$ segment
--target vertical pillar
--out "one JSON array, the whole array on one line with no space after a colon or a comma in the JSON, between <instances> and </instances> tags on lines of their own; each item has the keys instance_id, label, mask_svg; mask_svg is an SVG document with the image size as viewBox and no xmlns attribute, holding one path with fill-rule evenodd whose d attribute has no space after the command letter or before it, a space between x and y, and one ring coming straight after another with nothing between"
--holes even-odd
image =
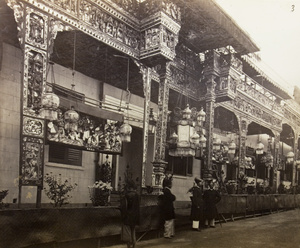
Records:
<instances>
[{"instance_id":1,"label":"vertical pillar","mask_svg":"<svg viewBox=\"0 0 300 248\"><path fill-rule=\"evenodd\" d=\"M18 205L20 208L21 198L22 186L37 186L36 208L41 206L41 193L43 186L44 154L45 136L45 129L46 121L41 116L39 112L41 105L42 96L46 89L46 75L49 53L52 47L54 38L59 30L54 20L47 15L37 10L32 8L25 3L8 0L8 6L14 10L14 14L18 27L18 37L23 54L23 62L21 87L20 138L19 182L19 188Z\"/></svg>"},{"instance_id":2,"label":"vertical pillar","mask_svg":"<svg viewBox=\"0 0 300 248\"><path fill-rule=\"evenodd\" d=\"M274 159L274 186L276 190L277 193L278 191L278 187L280 183L280 171L278 169L280 161L279 151L280 143L280 133L278 132L274 132L274 155L273 153Z\"/></svg>"},{"instance_id":3,"label":"vertical pillar","mask_svg":"<svg viewBox=\"0 0 300 248\"><path fill-rule=\"evenodd\" d=\"M153 164L152 185L153 187L162 188L162 182L164 178L165 169L167 164L165 160L165 150L167 131L168 110L169 92L168 78L170 74L169 67L169 63L161 65L159 69L160 80L158 98L158 113L156 134L155 151L155 158L152 164Z\"/></svg>"},{"instance_id":4,"label":"vertical pillar","mask_svg":"<svg viewBox=\"0 0 300 248\"><path fill-rule=\"evenodd\" d=\"M294 159L292 171L293 171L292 178L292 185L294 189L295 190L296 190L295 188L297 184L297 165L296 161L298 156L297 157L298 152L297 151L298 145L298 141L299 133L295 132L293 151L294 153Z\"/></svg>"},{"instance_id":5,"label":"vertical pillar","mask_svg":"<svg viewBox=\"0 0 300 248\"><path fill-rule=\"evenodd\" d=\"M213 75L211 75L207 77L206 85L207 89L206 98L206 118L205 127L207 139L207 151L206 158L204 161L204 172L203 177L208 179L212 177L212 166L213 144L213 136L214 120L215 98L215 89L216 85L215 78L217 78Z\"/></svg>"},{"instance_id":6,"label":"vertical pillar","mask_svg":"<svg viewBox=\"0 0 300 248\"><path fill-rule=\"evenodd\" d=\"M241 171L245 172L245 166L246 148L246 141L248 129L248 124L246 120L242 118L240 118L239 129L239 142L238 147L239 151L238 155L239 157L238 164L239 168L238 166L237 177L238 175L238 173Z\"/></svg>"},{"instance_id":7,"label":"vertical pillar","mask_svg":"<svg viewBox=\"0 0 300 248\"><path fill-rule=\"evenodd\" d=\"M143 159L142 163L141 176L142 180L141 181L141 188L145 188L146 186L146 167L147 163L148 143L148 129L149 121L150 107L151 87L151 70L148 66L147 68L141 65L138 65L140 69L140 73L142 74L143 83L144 99L144 108L143 129L143 155L142 159Z\"/></svg>"},{"instance_id":8,"label":"vertical pillar","mask_svg":"<svg viewBox=\"0 0 300 248\"><path fill-rule=\"evenodd\" d=\"M42 95L45 90L46 84L47 48L48 50L48 16L41 13L27 6L23 3L17 3L14 1L8 1L8 5L14 10L15 19L17 23L19 32L18 36L21 48L23 51L23 62L21 88L21 98L20 145L19 176L19 208L21 203L21 198L22 186L37 186L37 191L36 206L40 208L41 198L41 191L43 184L44 150L45 128L45 120L40 118L39 111L41 104Z\"/></svg>"}]
</instances>

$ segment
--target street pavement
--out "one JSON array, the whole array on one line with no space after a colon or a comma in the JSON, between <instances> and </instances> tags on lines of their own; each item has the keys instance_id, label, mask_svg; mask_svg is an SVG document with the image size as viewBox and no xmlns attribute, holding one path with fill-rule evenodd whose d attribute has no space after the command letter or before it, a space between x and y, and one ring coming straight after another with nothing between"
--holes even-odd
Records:
<instances>
[{"instance_id":1,"label":"street pavement","mask_svg":"<svg viewBox=\"0 0 300 248\"><path fill-rule=\"evenodd\" d=\"M190 247L199 248L203 247L208 248L255 248L259 247L268 248L300 248L300 209L296 209L292 210L255 217L232 221L228 221L227 223L217 224L215 228L208 228L204 229L200 232L196 232L190 229L179 230L176 234L174 238L170 239L160 238L136 242L136 248L150 247L163 248L173 247L186 248ZM110 248L123 248L127 247L125 244L110 246Z\"/></svg>"}]
</instances>

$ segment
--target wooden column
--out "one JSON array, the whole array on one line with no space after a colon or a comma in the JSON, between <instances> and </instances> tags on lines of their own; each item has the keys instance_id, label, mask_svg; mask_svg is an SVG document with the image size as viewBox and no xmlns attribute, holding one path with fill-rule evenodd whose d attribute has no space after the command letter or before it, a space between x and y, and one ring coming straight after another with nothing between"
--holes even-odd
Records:
<instances>
[{"instance_id":1,"label":"wooden column","mask_svg":"<svg viewBox=\"0 0 300 248\"><path fill-rule=\"evenodd\" d=\"M18 26L18 37L23 54L21 89L21 104L20 139L19 181L19 188L18 205L20 208L21 200L22 186L37 186L36 208L41 206L41 194L43 187L44 155L46 120L42 118L39 111L41 107L41 103L42 97L46 90L46 75L48 62L53 43L57 33L62 26L57 23L52 17L30 6L25 3L8 0L8 6L13 9L16 22Z\"/></svg>"},{"instance_id":2,"label":"wooden column","mask_svg":"<svg viewBox=\"0 0 300 248\"><path fill-rule=\"evenodd\" d=\"M209 75L211 76L207 76L206 87L207 87L206 100L206 120L205 124L207 143L207 149L206 158L204 161L204 173L203 177L208 179L212 177L212 171L211 173L212 167L213 143L213 136L214 120L215 98L215 89L216 85L215 78L217 78L213 75Z\"/></svg>"},{"instance_id":3,"label":"wooden column","mask_svg":"<svg viewBox=\"0 0 300 248\"><path fill-rule=\"evenodd\" d=\"M238 146L239 152L238 154L239 158L238 163L239 167L237 171L237 175L238 177L238 173L241 171L245 172L245 165L246 147L246 141L248 129L248 124L245 118L240 118L239 129L239 141Z\"/></svg>"},{"instance_id":4,"label":"wooden column","mask_svg":"<svg viewBox=\"0 0 300 248\"><path fill-rule=\"evenodd\" d=\"M278 132L274 132L274 155L273 153L274 159L274 185L277 193L278 191L278 187L280 183L280 171L278 171L279 167L280 159L279 155L280 139L280 133Z\"/></svg>"},{"instance_id":5,"label":"wooden column","mask_svg":"<svg viewBox=\"0 0 300 248\"><path fill-rule=\"evenodd\" d=\"M297 168L296 161L298 157L297 154L298 154L297 150L298 146L298 141L299 133L295 132L294 133L294 137L295 135L294 140L293 148L294 156L294 161L292 171L293 169L292 180L292 184L294 187L294 189L297 184Z\"/></svg>"},{"instance_id":6,"label":"wooden column","mask_svg":"<svg viewBox=\"0 0 300 248\"><path fill-rule=\"evenodd\" d=\"M148 132L149 120L150 108L151 88L151 68L147 67L140 66L140 71L142 74L143 83L144 97L144 108L143 129L143 157L141 173L141 179L142 177L141 183L141 187L144 188L146 187L146 167L147 163L148 145Z\"/></svg>"},{"instance_id":7,"label":"wooden column","mask_svg":"<svg viewBox=\"0 0 300 248\"><path fill-rule=\"evenodd\" d=\"M164 178L165 169L167 164L165 161L165 150L167 131L168 109L169 94L169 90L168 79L170 74L169 67L169 63L161 65L159 71L160 79L158 99L158 113L156 134L155 151L155 158L153 162L152 186L159 188L162 188L162 182Z\"/></svg>"}]
</instances>

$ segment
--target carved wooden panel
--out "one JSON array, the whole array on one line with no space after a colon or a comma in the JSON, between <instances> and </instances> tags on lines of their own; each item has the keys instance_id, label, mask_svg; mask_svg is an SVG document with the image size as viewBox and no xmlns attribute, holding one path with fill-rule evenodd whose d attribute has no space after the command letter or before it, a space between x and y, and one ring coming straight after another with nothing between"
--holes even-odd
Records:
<instances>
[{"instance_id":1,"label":"carved wooden panel","mask_svg":"<svg viewBox=\"0 0 300 248\"><path fill-rule=\"evenodd\" d=\"M39 119L26 116L23 116L23 135L35 136L37 137L44 138L44 132L45 128L44 125L44 121L43 119Z\"/></svg>"},{"instance_id":2,"label":"carved wooden panel","mask_svg":"<svg viewBox=\"0 0 300 248\"><path fill-rule=\"evenodd\" d=\"M46 74L46 53L36 48L30 46L26 44L24 54L24 67L23 90L23 110L25 114L36 115L35 111L41 107L41 100L42 94L45 90Z\"/></svg>"},{"instance_id":3,"label":"carved wooden panel","mask_svg":"<svg viewBox=\"0 0 300 248\"><path fill-rule=\"evenodd\" d=\"M26 27L25 42L35 47L45 50L47 49L48 31L48 16L45 15L31 8L27 7L26 10Z\"/></svg>"},{"instance_id":4,"label":"carved wooden panel","mask_svg":"<svg viewBox=\"0 0 300 248\"><path fill-rule=\"evenodd\" d=\"M58 115L58 119L52 122L47 122L47 137L48 141L56 142L68 145L76 146L79 149L86 149L84 150L103 152L109 154L120 154L122 150L122 143L119 130L120 126L118 122L114 121L106 120L87 115L88 114L79 113L79 119L69 122L65 117L66 110L61 110L60 108Z\"/></svg>"},{"instance_id":5,"label":"carved wooden panel","mask_svg":"<svg viewBox=\"0 0 300 248\"><path fill-rule=\"evenodd\" d=\"M23 136L21 152L22 156L20 168L20 184L24 186L43 186L43 174L44 152L44 143L43 139L39 138L31 137L27 136Z\"/></svg>"}]
</instances>

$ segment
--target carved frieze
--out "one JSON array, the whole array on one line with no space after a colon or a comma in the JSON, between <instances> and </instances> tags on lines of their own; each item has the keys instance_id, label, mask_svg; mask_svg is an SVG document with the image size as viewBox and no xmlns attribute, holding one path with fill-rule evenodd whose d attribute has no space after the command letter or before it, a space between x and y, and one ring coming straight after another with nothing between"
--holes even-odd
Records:
<instances>
[{"instance_id":1,"label":"carved frieze","mask_svg":"<svg viewBox=\"0 0 300 248\"><path fill-rule=\"evenodd\" d=\"M35 136L38 137L43 138L44 136L44 120L30 117L26 116L23 116L23 135Z\"/></svg>"},{"instance_id":2,"label":"carved frieze","mask_svg":"<svg viewBox=\"0 0 300 248\"><path fill-rule=\"evenodd\" d=\"M66 12L70 14L76 15L78 0L50 0L48 1L52 3L52 6L57 6L61 8Z\"/></svg>"},{"instance_id":3,"label":"carved frieze","mask_svg":"<svg viewBox=\"0 0 300 248\"><path fill-rule=\"evenodd\" d=\"M35 47L45 50L47 50L48 28L48 16L45 15L36 11L31 8L27 7L26 10L26 29L25 42Z\"/></svg>"},{"instance_id":4,"label":"carved frieze","mask_svg":"<svg viewBox=\"0 0 300 248\"><path fill-rule=\"evenodd\" d=\"M41 108L41 98L44 91L46 79L46 59L47 53L35 48L25 44L24 60L24 64L23 97L23 108L24 114L36 115L35 111Z\"/></svg>"},{"instance_id":5,"label":"carved frieze","mask_svg":"<svg viewBox=\"0 0 300 248\"><path fill-rule=\"evenodd\" d=\"M119 130L120 126L117 122L98 118L81 113L78 115L78 119L69 121L67 111L60 109L58 113L58 119L47 124L47 137L48 141L56 142L76 146L79 148L91 151L96 151L108 153L121 153L122 143Z\"/></svg>"},{"instance_id":6,"label":"carved frieze","mask_svg":"<svg viewBox=\"0 0 300 248\"><path fill-rule=\"evenodd\" d=\"M283 112L286 119L287 119L292 123L290 124L294 124L298 126L299 128L300 124L300 119L287 108L284 108Z\"/></svg>"},{"instance_id":7,"label":"carved frieze","mask_svg":"<svg viewBox=\"0 0 300 248\"><path fill-rule=\"evenodd\" d=\"M246 101L246 99L238 96L233 100L234 107L247 114L256 118L258 118L270 124L271 125L281 129L282 121L279 117L274 116L272 113L264 111L259 105Z\"/></svg>"},{"instance_id":8,"label":"carved frieze","mask_svg":"<svg viewBox=\"0 0 300 248\"><path fill-rule=\"evenodd\" d=\"M262 93L256 89L256 83L252 81L252 80L248 78L247 80L239 80L237 83L237 89L242 92L248 95L253 99L254 99L264 106L279 113L283 113L283 110L281 106L270 97L267 96Z\"/></svg>"},{"instance_id":9,"label":"carved frieze","mask_svg":"<svg viewBox=\"0 0 300 248\"><path fill-rule=\"evenodd\" d=\"M44 147L44 143L43 139L34 137L30 137L24 136L22 142L22 152L21 150L22 158L20 164L20 185L27 186L43 186L43 173Z\"/></svg>"},{"instance_id":10,"label":"carved frieze","mask_svg":"<svg viewBox=\"0 0 300 248\"><path fill-rule=\"evenodd\" d=\"M226 91L230 91L230 92L235 94L236 92L236 90L237 80L230 75L225 75L227 76L222 76L217 84L216 89L216 93L219 92Z\"/></svg>"},{"instance_id":11,"label":"carved frieze","mask_svg":"<svg viewBox=\"0 0 300 248\"><path fill-rule=\"evenodd\" d=\"M163 25L161 24L156 26L148 28L141 33L141 43L140 47L141 51L141 59L152 58L150 57L157 56L162 56L168 59L169 60L173 60L175 57L175 48L178 42L178 35L172 32Z\"/></svg>"},{"instance_id":12,"label":"carved frieze","mask_svg":"<svg viewBox=\"0 0 300 248\"><path fill-rule=\"evenodd\" d=\"M65 26L69 26L82 31L87 34L135 58L141 58L141 59L157 57L157 55L168 60L173 60L175 56L175 48L178 42L178 35L180 28L180 10L175 4L170 1L159 1L159 10L148 17L144 15L141 16L141 21L129 13L121 10L120 6L136 6L137 2L131 1L115 1L115 3L107 1L71 0L67 1L61 0L45 0L41 2L33 1L24 1L24 4L28 4L26 7L26 13L27 25L25 30L23 26L23 19L22 4L18 4L13 0L9 0L14 11L20 31L26 30L26 42L31 45L44 50L47 50L48 19L54 18L60 21ZM39 10L34 11L32 5ZM20 38L21 45L25 42ZM143 8L142 3L139 8ZM54 29L58 28L57 24ZM49 39L53 39L52 35Z\"/></svg>"},{"instance_id":13,"label":"carved frieze","mask_svg":"<svg viewBox=\"0 0 300 248\"><path fill-rule=\"evenodd\" d=\"M149 60L154 57L160 57L164 58L168 60L173 60L176 55L175 48L178 42L178 35L180 28L180 24L173 19L172 17L168 16L165 12L158 9L156 12L151 15L143 15L141 22L141 45L140 47L141 51L140 58L143 59Z\"/></svg>"},{"instance_id":14,"label":"carved frieze","mask_svg":"<svg viewBox=\"0 0 300 248\"><path fill-rule=\"evenodd\" d=\"M79 18L83 21L89 24L94 28L102 33L104 33L118 40L128 46L137 51L139 43L139 32L130 26L126 24L122 21L111 15L106 12L98 6L88 1L80 1L79 10Z\"/></svg>"}]
</instances>

